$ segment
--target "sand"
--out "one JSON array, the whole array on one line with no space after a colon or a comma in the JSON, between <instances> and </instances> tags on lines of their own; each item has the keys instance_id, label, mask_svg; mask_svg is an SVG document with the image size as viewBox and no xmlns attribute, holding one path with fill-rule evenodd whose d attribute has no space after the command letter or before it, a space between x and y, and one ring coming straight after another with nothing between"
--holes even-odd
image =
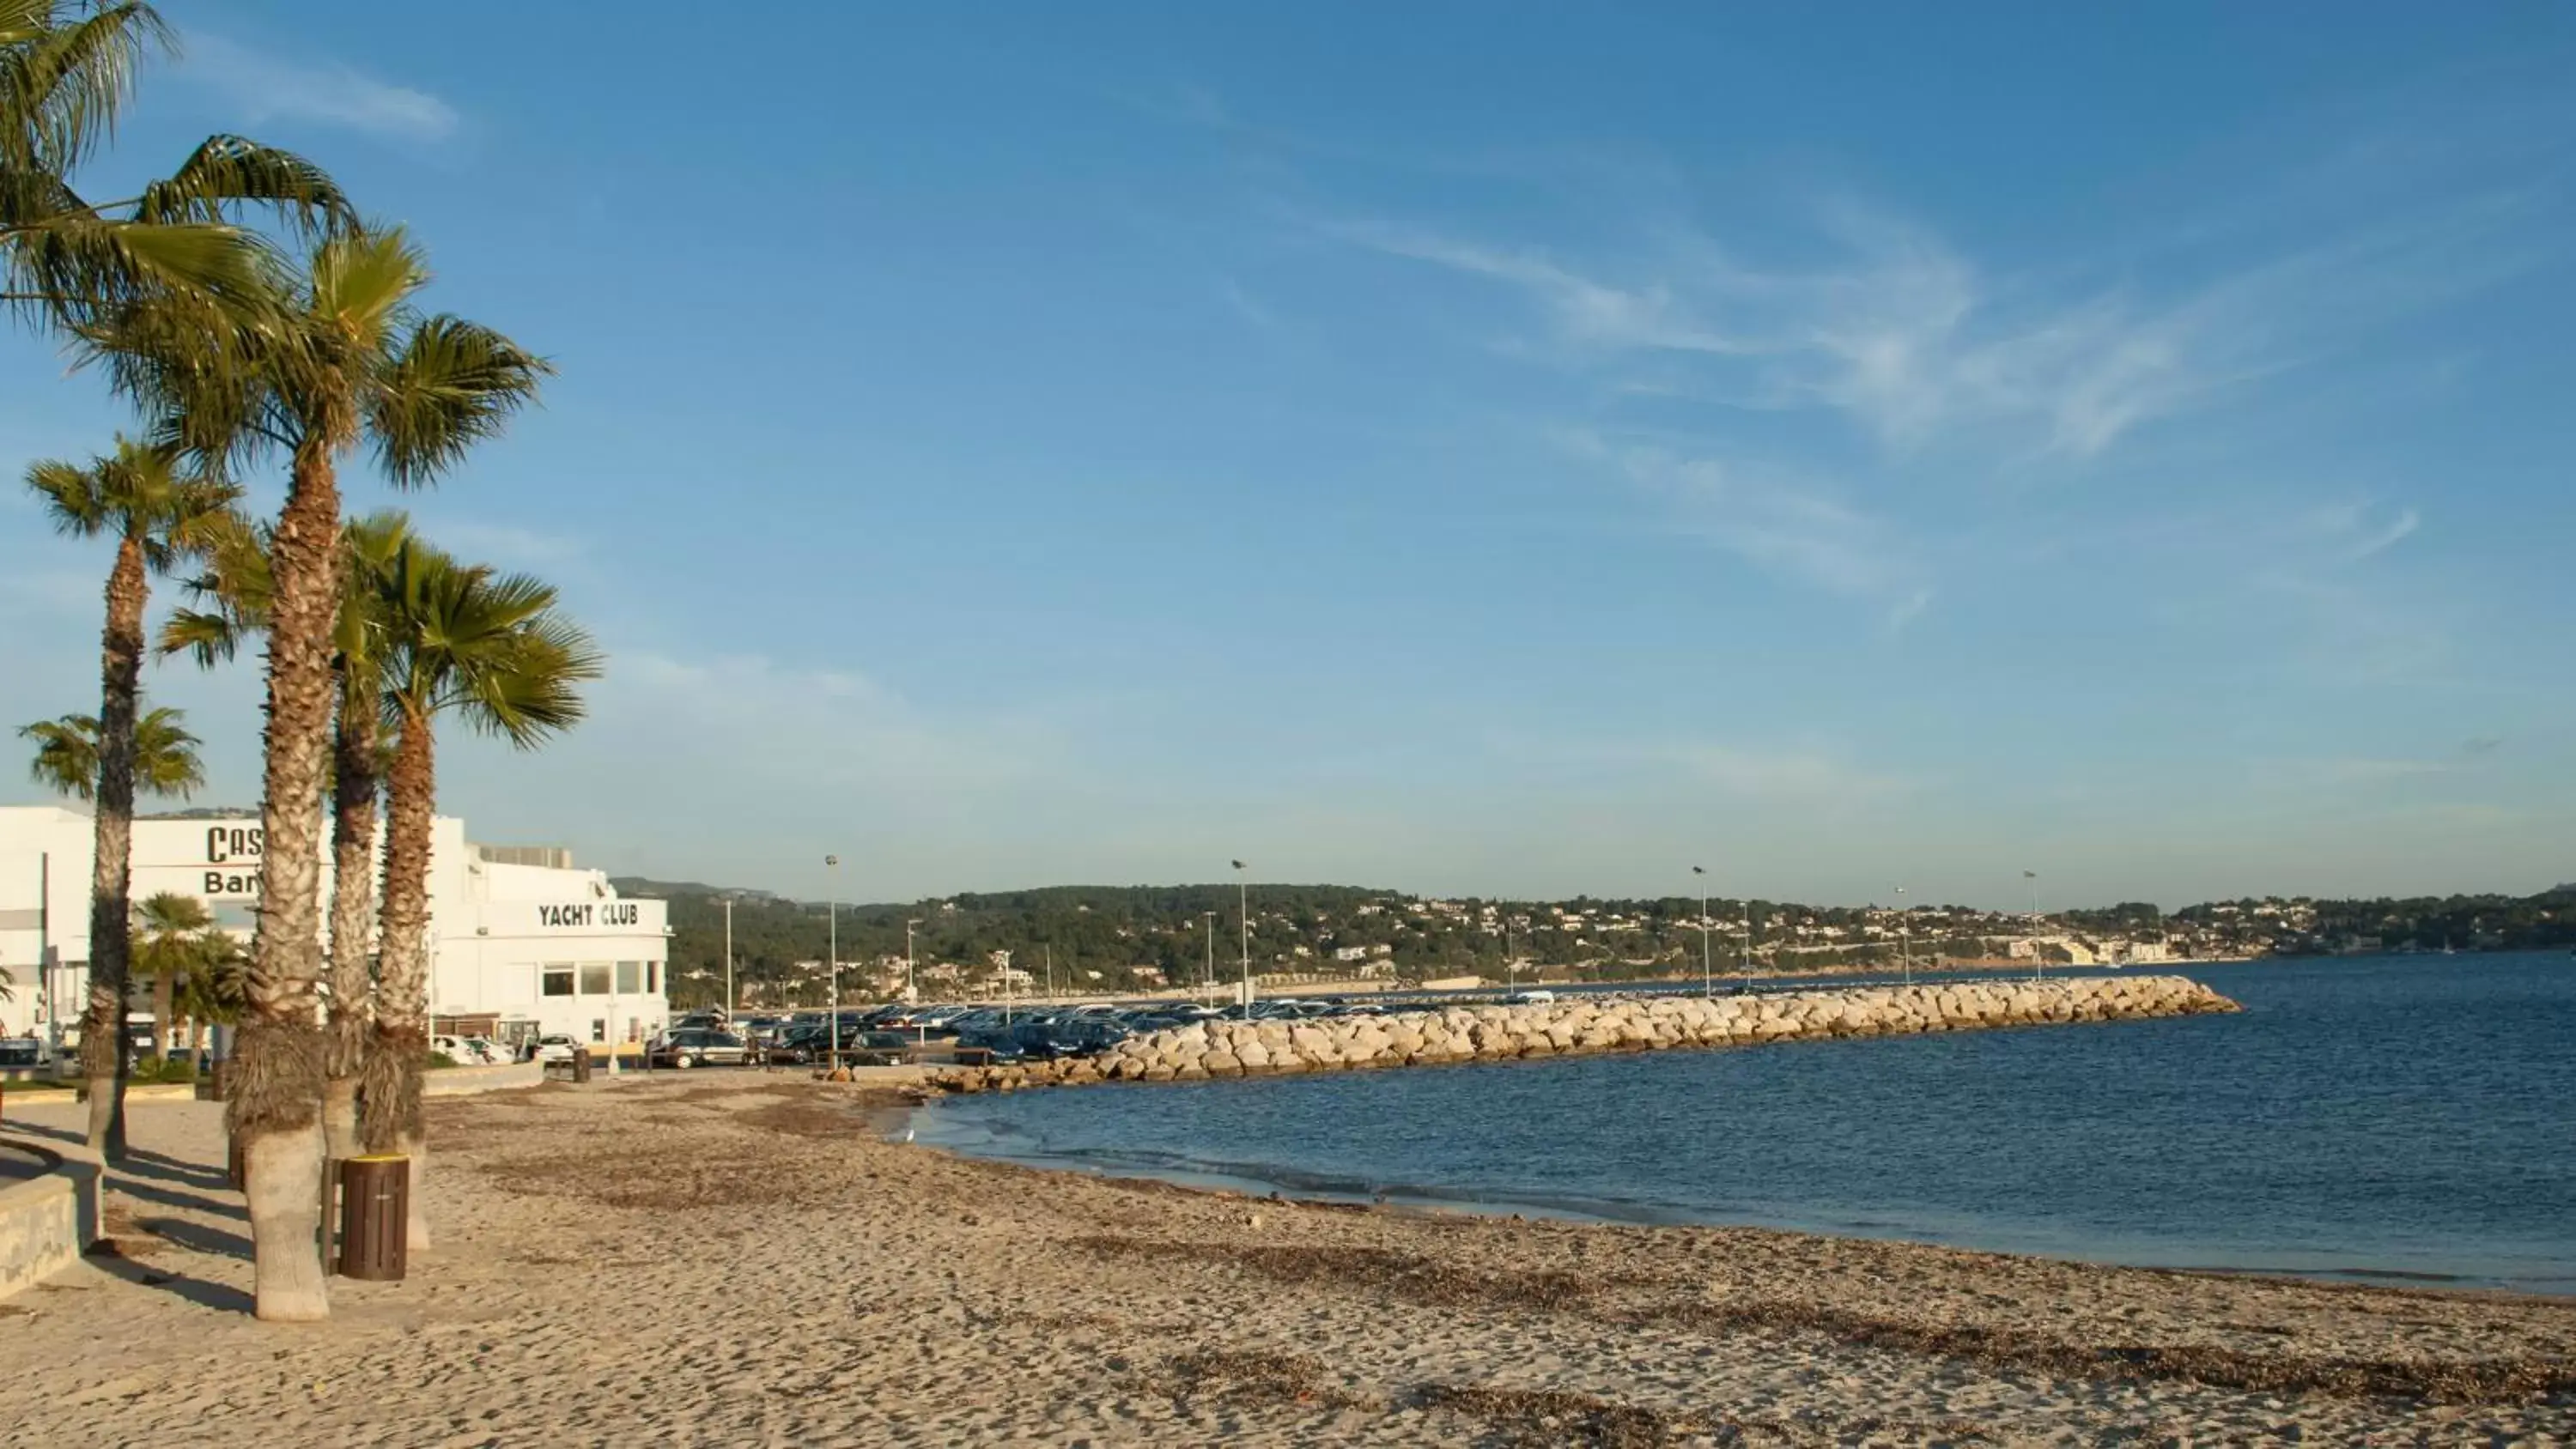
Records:
<instances>
[{"instance_id":1,"label":"sand","mask_svg":"<svg viewBox=\"0 0 2576 1449\"><path fill-rule=\"evenodd\" d=\"M335 1281L335 1320L310 1328L261 1325L249 1317L246 1227L222 1177L218 1109L188 1102L137 1108L135 1157L109 1202L116 1248L0 1305L0 1444L363 1445L1281 1444L2576 1443L2576 1302L2120 1269L1763 1231L1576 1225L1302 1205L964 1161L860 1131L861 1094L758 1074L701 1073L674 1081L497 1093L433 1103L435 1250L400 1285ZM73 1127L70 1108L10 1105L10 1129Z\"/></svg>"}]
</instances>

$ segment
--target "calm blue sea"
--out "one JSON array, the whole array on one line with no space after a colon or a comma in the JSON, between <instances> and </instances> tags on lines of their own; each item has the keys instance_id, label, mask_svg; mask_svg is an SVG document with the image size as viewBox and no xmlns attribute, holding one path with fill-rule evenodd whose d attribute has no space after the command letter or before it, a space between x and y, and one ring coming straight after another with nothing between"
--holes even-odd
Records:
<instances>
[{"instance_id":1,"label":"calm blue sea","mask_svg":"<svg viewBox=\"0 0 2576 1449\"><path fill-rule=\"evenodd\" d=\"M1369 1196L1636 1221L1746 1223L2138 1264L2402 1278L2576 1294L2576 963L2560 953L2288 961L2190 970L2247 1007L2242 1015L2009 1031L953 1099L914 1114L920 1139L972 1155L1311 1194Z\"/></svg>"}]
</instances>

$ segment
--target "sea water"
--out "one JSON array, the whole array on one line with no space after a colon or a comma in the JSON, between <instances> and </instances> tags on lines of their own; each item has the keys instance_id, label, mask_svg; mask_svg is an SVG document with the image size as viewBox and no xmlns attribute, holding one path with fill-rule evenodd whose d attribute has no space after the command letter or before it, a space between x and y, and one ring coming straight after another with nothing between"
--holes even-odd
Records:
<instances>
[{"instance_id":1,"label":"sea water","mask_svg":"<svg viewBox=\"0 0 2576 1449\"><path fill-rule=\"evenodd\" d=\"M2409 1280L2576 1294L2576 964L2558 952L2297 960L2176 968L2244 1004L2237 1015L1160 1085L1071 1089L953 1099L915 1115L921 1139L974 1155L1308 1194L1636 1221L1752 1224L2137 1264Z\"/></svg>"}]
</instances>

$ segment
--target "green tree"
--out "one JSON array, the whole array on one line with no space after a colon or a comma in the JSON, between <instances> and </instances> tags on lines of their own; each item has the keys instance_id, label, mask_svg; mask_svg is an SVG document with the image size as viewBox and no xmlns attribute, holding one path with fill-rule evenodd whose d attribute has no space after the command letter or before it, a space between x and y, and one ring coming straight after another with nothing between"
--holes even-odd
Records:
<instances>
[{"instance_id":1,"label":"green tree","mask_svg":"<svg viewBox=\"0 0 2576 1449\"><path fill-rule=\"evenodd\" d=\"M190 446L229 465L276 450L289 460L287 497L270 537L263 787L263 902L227 1120L243 1148L255 1254L257 1311L263 1319L303 1321L328 1317L327 1286L315 1246L328 1044L320 1014L323 956L319 827L335 701L332 642L339 612L340 464L364 442L396 488L428 485L533 399L547 365L495 331L448 315L422 316L415 304L430 280L424 256L399 230L325 236L293 270L278 268L265 282L273 302L262 325L224 325L199 308L151 305L123 310L83 335L123 393L151 402Z\"/></svg>"},{"instance_id":2,"label":"green tree","mask_svg":"<svg viewBox=\"0 0 2576 1449\"><path fill-rule=\"evenodd\" d=\"M82 466L55 460L33 464L26 479L61 533L80 539L112 538L116 551L105 587L101 709L97 720L94 840L88 1007L82 1034L82 1062L91 1091L89 1145L117 1160L125 1153L122 1102L128 1052L121 1024L127 982L131 830L136 785L137 717L150 574L166 571L202 546L209 530L239 494L232 486L186 469L176 448L119 438L115 453Z\"/></svg>"},{"instance_id":3,"label":"green tree","mask_svg":"<svg viewBox=\"0 0 2576 1449\"><path fill-rule=\"evenodd\" d=\"M577 687L601 673L600 657L587 634L557 612L558 591L533 578L464 565L415 538L400 548L386 577L384 675L386 717L396 731L390 773L382 906L381 976L374 1032L362 1094L362 1137L369 1152L399 1152L412 1160L410 1246L428 1247L422 1183L426 1145L420 1108L420 1073L428 1051L428 876L435 797L435 729L442 714L525 750L576 724L585 712Z\"/></svg>"},{"instance_id":4,"label":"green tree","mask_svg":"<svg viewBox=\"0 0 2576 1449\"><path fill-rule=\"evenodd\" d=\"M215 920L201 901L189 896L163 892L146 898L135 906L133 971L151 984L155 1054L167 1053L174 1013L174 1001L181 983L197 973L206 955Z\"/></svg>"},{"instance_id":5,"label":"green tree","mask_svg":"<svg viewBox=\"0 0 2576 1449\"><path fill-rule=\"evenodd\" d=\"M384 578L410 534L407 516L388 509L351 522L343 529L340 583L330 661L336 688L332 754L333 884L329 919L327 1033L323 1109L326 1158L344 1158L358 1154L357 1099L373 1007L376 942L376 855L380 799L386 763L380 735ZM268 530L236 513L207 548L205 569L185 584L201 607L174 611L164 626L158 649L165 654L187 652L206 668L235 657L244 639L266 629L274 590Z\"/></svg>"}]
</instances>

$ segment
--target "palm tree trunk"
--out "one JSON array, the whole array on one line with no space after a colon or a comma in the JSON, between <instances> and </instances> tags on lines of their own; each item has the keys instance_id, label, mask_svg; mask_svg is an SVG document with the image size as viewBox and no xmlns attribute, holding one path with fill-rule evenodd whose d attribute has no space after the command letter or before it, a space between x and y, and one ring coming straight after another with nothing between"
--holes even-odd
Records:
<instances>
[{"instance_id":1,"label":"palm tree trunk","mask_svg":"<svg viewBox=\"0 0 2576 1449\"><path fill-rule=\"evenodd\" d=\"M151 1005L154 1033L154 1055L166 1059L170 1043L173 1013L173 980L166 971L153 975L151 989Z\"/></svg>"},{"instance_id":2,"label":"palm tree trunk","mask_svg":"<svg viewBox=\"0 0 2576 1449\"><path fill-rule=\"evenodd\" d=\"M374 699L353 699L343 679L335 741L333 892L330 917L330 1040L324 1101L326 1155L334 1160L359 1154L358 1093L367 1047L374 988L371 964L376 928L375 854L380 783L377 760L377 717Z\"/></svg>"},{"instance_id":3,"label":"palm tree trunk","mask_svg":"<svg viewBox=\"0 0 2576 1449\"><path fill-rule=\"evenodd\" d=\"M401 1154L412 1158L408 1247L424 1251L430 1244L423 1203L424 1141L420 1078L428 1049L428 885L435 787L434 740L429 714L406 705L390 773L382 913L383 940L376 1020L363 1097L364 1142L369 1152Z\"/></svg>"},{"instance_id":4,"label":"palm tree trunk","mask_svg":"<svg viewBox=\"0 0 2576 1449\"><path fill-rule=\"evenodd\" d=\"M144 645L143 620L148 590L141 545L131 538L122 540L105 590L106 622L103 632L102 699L99 727L88 1001L82 1034L82 1060L89 1093L88 1145L115 1162L126 1150L123 1091L131 1057L124 1022L131 950L130 866L139 675Z\"/></svg>"},{"instance_id":5,"label":"palm tree trunk","mask_svg":"<svg viewBox=\"0 0 2576 1449\"><path fill-rule=\"evenodd\" d=\"M338 497L328 436L309 440L296 450L287 500L272 544L273 602L268 647L263 813L263 897L247 986L248 1005L227 1106L230 1130L242 1146L255 1257L256 1313L263 1320L308 1321L329 1317L327 1286L317 1246L324 1142L319 1120L326 1054L318 1007L324 935L319 893L322 797L334 690L329 650L340 568Z\"/></svg>"}]
</instances>

